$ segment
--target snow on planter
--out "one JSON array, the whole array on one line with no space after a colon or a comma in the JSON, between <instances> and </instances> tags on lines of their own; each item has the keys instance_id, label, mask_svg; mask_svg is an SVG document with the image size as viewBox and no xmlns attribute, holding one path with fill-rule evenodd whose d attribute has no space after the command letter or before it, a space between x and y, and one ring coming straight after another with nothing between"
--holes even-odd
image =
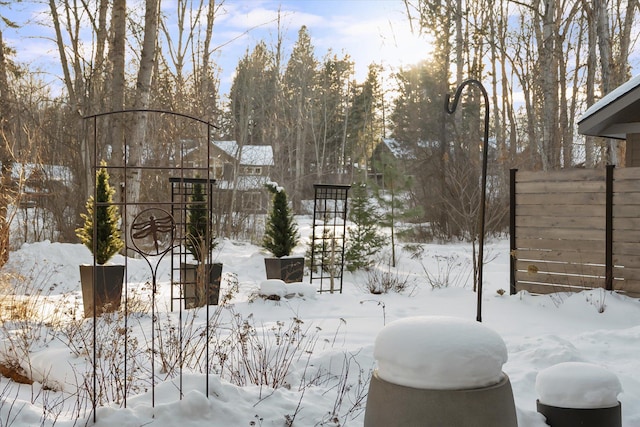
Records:
<instances>
[{"instance_id":1,"label":"snow on planter","mask_svg":"<svg viewBox=\"0 0 640 427\"><path fill-rule=\"evenodd\" d=\"M562 408L587 409L609 408L618 405L617 395L623 390L617 376L604 368L593 364L581 362L566 362L552 366L541 371L537 375L535 388L540 402L546 405Z\"/></svg>"},{"instance_id":2,"label":"snow on planter","mask_svg":"<svg viewBox=\"0 0 640 427\"><path fill-rule=\"evenodd\" d=\"M494 331L475 321L459 318L440 316L421 316L402 319L390 323L381 330L375 341L374 352L379 377L388 382L399 385L423 389L446 390L479 388L496 384L503 379L502 366L507 360L507 348L501 337Z\"/></svg>"}]
</instances>

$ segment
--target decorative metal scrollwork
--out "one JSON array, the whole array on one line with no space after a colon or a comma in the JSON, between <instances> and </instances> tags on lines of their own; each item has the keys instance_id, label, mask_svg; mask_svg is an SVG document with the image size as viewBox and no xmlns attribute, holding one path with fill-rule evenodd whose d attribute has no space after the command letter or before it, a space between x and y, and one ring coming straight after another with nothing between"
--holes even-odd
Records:
<instances>
[{"instance_id":1,"label":"decorative metal scrollwork","mask_svg":"<svg viewBox=\"0 0 640 427\"><path fill-rule=\"evenodd\" d=\"M176 225L173 216L168 212L159 208L149 208L139 213L135 218L131 226L131 236L132 242L136 250L141 254L145 256L156 256L163 255L173 247L175 236Z\"/></svg>"}]
</instances>

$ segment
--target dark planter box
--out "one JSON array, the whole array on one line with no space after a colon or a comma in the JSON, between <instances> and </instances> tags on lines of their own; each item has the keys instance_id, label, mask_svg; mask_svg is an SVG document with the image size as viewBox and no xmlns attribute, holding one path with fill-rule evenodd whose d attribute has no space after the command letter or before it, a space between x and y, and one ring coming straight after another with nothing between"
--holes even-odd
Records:
<instances>
[{"instance_id":1,"label":"dark planter box","mask_svg":"<svg viewBox=\"0 0 640 427\"><path fill-rule=\"evenodd\" d=\"M286 283L294 283L303 281L304 265L304 257L285 257L283 258L265 258L265 266L267 279L278 279L282 280Z\"/></svg>"},{"instance_id":2,"label":"dark planter box","mask_svg":"<svg viewBox=\"0 0 640 427\"><path fill-rule=\"evenodd\" d=\"M622 427L621 407L620 403L616 406L605 408L584 409L564 408L544 404L537 400L537 411L546 417L546 423L552 427Z\"/></svg>"},{"instance_id":3,"label":"dark planter box","mask_svg":"<svg viewBox=\"0 0 640 427\"><path fill-rule=\"evenodd\" d=\"M125 265L81 265L80 269L81 285L83 298L84 314L85 317L93 317L94 313L93 306L95 296L96 314L98 316L104 313L118 311L120 307L125 269ZM95 267L95 277L93 273Z\"/></svg>"},{"instance_id":4,"label":"dark planter box","mask_svg":"<svg viewBox=\"0 0 640 427\"><path fill-rule=\"evenodd\" d=\"M182 291L185 303L185 308L191 308L200 307L207 305L218 305L223 264L221 263L206 264L204 267L205 281L201 281L199 275L200 272L198 264L191 264L181 263L181 279ZM208 304L207 303L207 290L205 287L201 292L197 292L199 282L203 284L208 283Z\"/></svg>"}]
</instances>

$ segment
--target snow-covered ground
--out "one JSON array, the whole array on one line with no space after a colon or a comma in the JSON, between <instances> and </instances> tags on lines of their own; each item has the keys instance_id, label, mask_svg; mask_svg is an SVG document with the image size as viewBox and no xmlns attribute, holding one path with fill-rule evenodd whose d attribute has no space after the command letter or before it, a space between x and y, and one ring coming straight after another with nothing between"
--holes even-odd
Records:
<instances>
[{"instance_id":1,"label":"snow-covered ground","mask_svg":"<svg viewBox=\"0 0 640 427\"><path fill-rule=\"evenodd\" d=\"M363 426L368 380L375 366L374 344L381 328L396 320L416 316L450 316L473 320L476 316L476 297L470 282L470 247L466 244L426 245L418 258L399 246L397 269L383 267L390 254L383 252L380 271L407 283L407 287L402 293L372 294L366 289L373 276L365 272L345 273L342 293L309 294L302 289L299 295L278 300L256 297L265 278L263 258L266 254L258 247L245 242L223 241L216 260L223 263L223 291L230 288L237 277L238 288L229 304L220 310L209 308L216 325L212 337L223 340L237 318L262 342L277 347L283 338L297 341L305 346L292 361L278 388L249 384L248 377L231 379L226 372L209 374L209 396L205 395L206 375L185 368L182 377L168 378L166 363L158 350L168 349L169 330L181 320L189 331L203 324L206 310L169 311L169 265L164 261L158 269L155 376L152 392L149 367L127 374L132 390L125 409L120 401L99 408L96 415L98 426L272 426ZM545 296L509 295L509 250L507 240L489 242L484 252L490 261L484 268L483 325L496 332L506 343L508 360L501 369L509 376L513 389L520 427L545 427L543 417L535 412L537 373L562 362L586 362L604 368L618 377L623 390L617 397L622 404L623 427L640 426L640 301L598 290ZM91 321L59 321L41 326L35 333L28 357L20 355L21 365L41 382L22 386L0 377L0 424L21 427L40 425L45 412L45 425L83 425L92 418L90 401L78 402L76 389L90 368L84 341L69 344L67 337L80 337ZM78 263L92 263L89 251L81 245L43 242L25 245L13 253L7 268L28 277L21 282L35 284L47 297L51 318L67 320L80 300ZM131 314L129 356L148 361L152 330L149 312ZM143 303L149 297L150 267L142 260L127 261L129 292ZM6 336L7 329L23 327L19 322L4 324L4 354L17 354L21 350L19 334ZM117 349L111 366L121 366ZM296 252L303 255L307 247L301 244ZM305 218L299 218L305 235ZM183 399L177 388L182 381ZM211 354L212 361L221 355ZM102 343L107 348L116 344Z\"/></svg>"}]
</instances>

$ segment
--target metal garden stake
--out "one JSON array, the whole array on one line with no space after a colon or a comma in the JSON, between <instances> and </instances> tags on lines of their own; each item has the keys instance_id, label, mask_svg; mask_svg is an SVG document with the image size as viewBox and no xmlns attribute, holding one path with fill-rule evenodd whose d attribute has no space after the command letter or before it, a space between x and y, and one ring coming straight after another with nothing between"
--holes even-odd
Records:
<instances>
[{"instance_id":1,"label":"metal garden stake","mask_svg":"<svg viewBox=\"0 0 640 427\"><path fill-rule=\"evenodd\" d=\"M452 106L450 103L450 94L445 95L445 111L449 114L453 114L456 109L463 89L468 85L473 84L481 89L484 99L485 107L484 130L483 160L482 165L481 201L480 220L479 242L478 263L478 278L477 301L477 315L476 320L481 323L482 319L481 315L482 303L483 265L483 255L485 220L485 210L487 171L488 140L489 122L489 104L487 92L483 85L479 80L473 79L469 79L462 82L458 87L455 93Z\"/></svg>"}]
</instances>

